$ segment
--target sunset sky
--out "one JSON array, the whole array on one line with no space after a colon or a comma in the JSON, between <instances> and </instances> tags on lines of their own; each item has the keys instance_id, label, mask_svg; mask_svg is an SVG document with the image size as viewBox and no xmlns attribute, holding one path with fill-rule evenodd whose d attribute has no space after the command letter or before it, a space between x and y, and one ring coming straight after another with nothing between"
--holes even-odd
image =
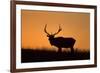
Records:
<instances>
[{"instance_id":1,"label":"sunset sky","mask_svg":"<svg viewBox=\"0 0 100 73\"><path fill-rule=\"evenodd\" d=\"M55 36L56 37L60 37L58 36L67 37L74 37L72 38L76 39L76 44L75 42L74 48L85 49L89 49L90 47L90 14L88 13L83 13L67 12L61 12L47 11L43 11L27 10L23 10L21 11L21 15L22 23L21 21L22 25L21 26L22 30L21 35L22 35L21 37L21 41L22 45L21 43L22 48L27 48L25 49L29 48L33 49L40 48L38 49L47 48L51 48L50 51L52 48L54 46L51 46L48 40L48 38L45 32L44 31L45 24L47 24L47 30L49 33L53 33L57 32L57 31L59 28L59 24L61 25L62 31L58 32L60 33Z\"/></svg>"}]
</instances>

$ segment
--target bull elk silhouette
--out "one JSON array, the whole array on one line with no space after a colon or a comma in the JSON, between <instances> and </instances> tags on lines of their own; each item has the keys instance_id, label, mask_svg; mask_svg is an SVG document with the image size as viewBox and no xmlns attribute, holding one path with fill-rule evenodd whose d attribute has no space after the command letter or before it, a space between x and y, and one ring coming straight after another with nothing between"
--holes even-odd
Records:
<instances>
[{"instance_id":1,"label":"bull elk silhouette","mask_svg":"<svg viewBox=\"0 0 100 73\"><path fill-rule=\"evenodd\" d=\"M44 31L47 35L49 41L51 45L56 46L58 48L58 52L61 52L62 50L62 48L70 48L72 53L73 51L74 53L74 48L73 48L76 40L74 38L70 37L69 38L63 37L55 37L55 35L57 35L62 29L59 24L59 29L56 33L52 34L49 34L46 29L47 28L47 24L46 23L44 30Z\"/></svg>"}]
</instances>

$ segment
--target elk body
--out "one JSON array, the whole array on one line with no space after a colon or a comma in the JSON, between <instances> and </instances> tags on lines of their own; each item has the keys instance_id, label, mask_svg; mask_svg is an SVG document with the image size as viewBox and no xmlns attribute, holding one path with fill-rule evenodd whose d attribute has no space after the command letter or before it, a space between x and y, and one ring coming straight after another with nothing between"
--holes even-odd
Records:
<instances>
[{"instance_id":1,"label":"elk body","mask_svg":"<svg viewBox=\"0 0 100 73\"><path fill-rule=\"evenodd\" d=\"M53 34L49 34L46 29L47 25L46 24L44 30L47 35L49 41L51 45L56 46L58 48L58 52L61 52L62 50L62 48L70 48L72 53L73 51L74 53L74 48L73 48L76 40L74 38L68 37L70 38L60 37L55 37L56 34L57 34L62 30L60 26L59 25L59 30L55 33Z\"/></svg>"}]
</instances>

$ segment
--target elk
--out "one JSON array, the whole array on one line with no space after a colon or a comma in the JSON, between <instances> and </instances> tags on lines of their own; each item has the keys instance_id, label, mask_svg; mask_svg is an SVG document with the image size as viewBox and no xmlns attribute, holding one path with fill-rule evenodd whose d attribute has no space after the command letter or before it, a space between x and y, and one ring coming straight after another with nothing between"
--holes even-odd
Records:
<instances>
[{"instance_id":1,"label":"elk","mask_svg":"<svg viewBox=\"0 0 100 73\"><path fill-rule=\"evenodd\" d=\"M49 41L52 47L53 46L54 46L58 48L58 52L61 52L62 50L62 48L70 48L72 53L73 51L74 53L74 48L73 48L76 40L74 38L70 37L66 38L67 37L55 37L55 35L57 35L62 29L59 24L59 29L56 33L52 34L49 34L46 29L47 28L47 24L46 23L44 30L44 31L47 35Z\"/></svg>"}]
</instances>

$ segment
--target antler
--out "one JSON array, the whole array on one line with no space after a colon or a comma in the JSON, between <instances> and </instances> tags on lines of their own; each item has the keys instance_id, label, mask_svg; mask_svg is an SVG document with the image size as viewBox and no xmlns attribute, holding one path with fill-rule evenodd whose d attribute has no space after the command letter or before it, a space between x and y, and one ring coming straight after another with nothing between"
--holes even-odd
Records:
<instances>
[{"instance_id":1,"label":"antler","mask_svg":"<svg viewBox=\"0 0 100 73\"><path fill-rule=\"evenodd\" d=\"M45 33L47 33L47 35L50 35L47 31L46 29L47 25L46 23L44 30Z\"/></svg>"},{"instance_id":2,"label":"antler","mask_svg":"<svg viewBox=\"0 0 100 73\"><path fill-rule=\"evenodd\" d=\"M59 29L56 33L52 34L55 35L59 33L62 29L59 24Z\"/></svg>"}]
</instances>

